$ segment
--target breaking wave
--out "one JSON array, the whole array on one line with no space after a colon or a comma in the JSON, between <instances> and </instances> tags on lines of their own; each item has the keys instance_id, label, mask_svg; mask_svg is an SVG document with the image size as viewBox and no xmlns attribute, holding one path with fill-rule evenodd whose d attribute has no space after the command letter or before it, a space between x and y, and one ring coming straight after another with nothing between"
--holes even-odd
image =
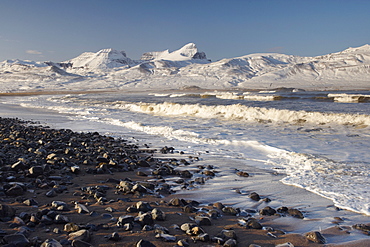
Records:
<instances>
[{"instance_id":1,"label":"breaking wave","mask_svg":"<svg viewBox=\"0 0 370 247\"><path fill-rule=\"evenodd\" d=\"M167 116L192 116L200 118L218 118L230 120L253 122L294 123L292 124L302 123L325 124L333 123L343 125L370 125L370 116L363 114L332 113L301 111L259 107L251 107L239 104L227 105L214 105L188 104L170 103L166 102L162 103L141 103L115 102L112 107L136 112Z\"/></svg>"}]
</instances>

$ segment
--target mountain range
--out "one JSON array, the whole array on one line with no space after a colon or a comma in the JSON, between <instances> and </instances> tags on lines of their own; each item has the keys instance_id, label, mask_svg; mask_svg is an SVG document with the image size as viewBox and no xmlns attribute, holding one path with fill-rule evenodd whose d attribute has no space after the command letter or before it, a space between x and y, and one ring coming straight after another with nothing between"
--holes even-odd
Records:
<instances>
[{"instance_id":1,"label":"mountain range","mask_svg":"<svg viewBox=\"0 0 370 247\"><path fill-rule=\"evenodd\" d=\"M61 62L39 62L19 60L7 60L0 63L0 92L52 90L60 90L129 89L133 90L197 88L212 89L228 89L232 88L265 89L283 87L320 90L341 89L366 89L370 87L370 45L347 49L343 51L315 57L305 57L273 53L260 53L225 59L213 62L209 60L204 52L199 51L194 43L190 43L177 50L173 51L168 50L144 53L139 60L130 59L124 51L119 51L112 49L103 49L97 52L86 52L73 59Z\"/></svg>"}]
</instances>

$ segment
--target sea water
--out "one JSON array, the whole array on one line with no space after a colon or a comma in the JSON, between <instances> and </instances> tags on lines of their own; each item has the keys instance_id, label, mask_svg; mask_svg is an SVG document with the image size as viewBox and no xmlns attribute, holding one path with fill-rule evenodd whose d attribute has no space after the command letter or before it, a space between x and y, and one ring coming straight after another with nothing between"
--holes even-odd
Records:
<instances>
[{"instance_id":1,"label":"sea water","mask_svg":"<svg viewBox=\"0 0 370 247\"><path fill-rule=\"evenodd\" d=\"M0 98L0 102L19 105L30 108L40 108L56 111L66 116L74 123L72 128L82 131L97 131L114 136L130 138L157 148L166 145L171 145L179 152L198 157L209 164L214 164L219 172L215 178L207 181L205 185L197 186L196 193L204 200L231 203L240 207L252 207L252 202L246 197L252 188L285 206L304 206L304 202L297 202L290 197L291 202L279 200L279 189L282 184L298 187L330 200L336 207L370 217L370 162L370 134L370 92L316 92L285 90L276 91L259 91L228 92L222 91L196 92L115 92L90 94L44 95ZM239 177L235 174L238 169L251 173L251 177L258 178L264 172L270 173L270 177L261 177L261 181ZM262 190L258 191L258 183L266 183L260 185ZM255 208L263 206L254 204ZM364 221L369 221L365 216Z\"/></svg>"}]
</instances>

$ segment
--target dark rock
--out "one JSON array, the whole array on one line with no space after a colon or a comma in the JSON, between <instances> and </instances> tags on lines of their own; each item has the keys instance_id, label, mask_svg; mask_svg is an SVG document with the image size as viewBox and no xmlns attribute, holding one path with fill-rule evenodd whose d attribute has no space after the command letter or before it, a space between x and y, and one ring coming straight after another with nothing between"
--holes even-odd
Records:
<instances>
[{"instance_id":1,"label":"dark rock","mask_svg":"<svg viewBox=\"0 0 370 247\"><path fill-rule=\"evenodd\" d=\"M0 218L3 219L12 219L10 218L14 217L15 213L16 212L14 208L9 206L5 204L0 204ZM7 220L2 220L5 221Z\"/></svg>"},{"instance_id":2,"label":"dark rock","mask_svg":"<svg viewBox=\"0 0 370 247\"><path fill-rule=\"evenodd\" d=\"M146 188L143 186L139 184L135 184L132 188L132 190L130 191L135 192L146 193L148 192Z\"/></svg>"},{"instance_id":3,"label":"dark rock","mask_svg":"<svg viewBox=\"0 0 370 247\"><path fill-rule=\"evenodd\" d=\"M202 174L206 175L204 176L214 177L215 176L215 172L208 170L204 170L206 171L202 171Z\"/></svg>"},{"instance_id":4,"label":"dark rock","mask_svg":"<svg viewBox=\"0 0 370 247\"><path fill-rule=\"evenodd\" d=\"M200 226L204 226L205 225L209 226L213 224L212 223L209 217L200 216L196 216L195 219L196 224Z\"/></svg>"},{"instance_id":5,"label":"dark rock","mask_svg":"<svg viewBox=\"0 0 370 247\"><path fill-rule=\"evenodd\" d=\"M86 214L90 213L90 212L86 206L82 204L78 203L75 204L75 208L77 212L77 213L82 214Z\"/></svg>"},{"instance_id":6,"label":"dark rock","mask_svg":"<svg viewBox=\"0 0 370 247\"><path fill-rule=\"evenodd\" d=\"M176 236L175 236L168 234L158 234L154 237L159 238L166 242L175 242L176 240Z\"/></svg>"},{"instance_id":7,"label":"dark rock","mask_svg":"<svg viewBox=\"0 0 370 247\"><path fill-rule=\"evenodd\" d=\"M48 197L54 197L58 195L56 191L54 190L56 189L52 189L44 194Z\"/></svg>"},{"instance_id":8,"label":"dark rock","mask_svg":"<svg viewBox=\"0 0 370 247\"><path fill-rule=\"evenodd\" d=\"M148 225L144 225L142 229L142 231L152 231L154 228L152 226Z\"/></svg>"},{"instance_id":9,"label":"dark rock","mask_svg":"<svg viewBox=\"0 0 370 247\"><path fill-rule=\"evenodd\" d=\"M134 223L132 222L128 223L123 224L122 229L123 227L123 230L127 231L131 231L133 229L134 225Z\"/></svg>"},{"instance_id":10,"label":"dark rock","mask_svg":"<svg viewBox=\"0 0 370 247\"><path fill-rule=\"evenodd\" d=\"M216 236L218 236L223 239L225 240L230 239L235 239L236 241L237 237L236 234L234 230L223 230Z\"/></svg>"},{"instance_id":11,"label":"dark rock","mask_svg":"<svg viewBox=\"0 0 370 247\"><path fill-rule=\"evenodd\" d=\"M188 204L186 202L184 199L174 198L172 199L171 199L169 203L168 204L168 205L173 206L182 207Z\"/></svg>"},{"instance_id":12,"label":"dark rock","mask_svg":"<svg viewBox=\"0 0 370 247\"><path fill-rule=\"evenodd\" d=\"M140 201L136 203L136 207L138 211L147 212L152 210L153 209L149 203L141 201Z\"/></svg>"},{"instance_id":13,"label":"dark rock","mask_svg":"<svg viewBox=\"0 0 370 247\"><path fill-rule=\"evenodd\" d=\"M89 243L81 240L73 240L71 244L72 246L73 247L92 247L94 246Z\"/></svg>"},{"instance_id":14,"label":"dark rock","mask_svg":"<svg viewBox=\"0 0 370 247\"><path fill-rule=\"evenodd\" d=\"M276 210L268 206L264 208L259 211L260 215L264 215L269 216L276 214Z\"/></svg>"},{"instance_id":15,"label":"dark rock","mask_svg":"<svg viewBox=\"0 0 370 247\"><path fill-rule=\"evenodd\" d=\"M19 171L25 170L27 167L27 166L24 162L20 161L19 161L15 163L11 166L11 168L12 170Z\"/></svg>"},{"instance_id":16,"label":"dark rock","mask_svg":"<svg viewBox=\"0 0 370 247\"><path fill-rule=\"evenodd\" d=\"M3 237L3 241L8 244L12 244L17 247L24 247L28 246L30 242L29 241L23 234L11 234Z\"/></svg>"},{"instance_id":17,"label":"dark rock","mask_svg":"<svg viewBox=\"0 0 370 247\"><path fill-rule=\"evenodd\" d=\"M240 219L238 223L240 225L247 228L254 229L261 229L263 228L261 224L254 218L250 218L246 219Z\"/></svg>"},{"instance_id":18,"label":"dark rock","mask_svg":"<svg viewBox=\"0 0 370 247\"><path fill-rule=\"evenodd\" d=\"M292 209L288 209L288 214L296 218L303 219L304 217L303 213L297 209L290 208Z\"/></svg>"},{"instance_id":19,"label":"dark rock","mask_svg":"<svg viewBox=\"0 0 370 247\"><path fill-rule=\"evenodd\" d=\"M80 172L81 170L79 166L75 165L70 167L71 171L71 172L76 174Z\"/></svg>"},{"instance_id":20,"label":"dark rock","mask_svg":"<svg viewBox=\"0 0 370 247\"><path fill-rule=\"evenodd\" d=\"M183 247L189 247L190 246L188 242L186 241L188 240L183 239L181 241L180 239L177 243L178 246Z\"/></svg>"},{"instance_id":21,"label":"dark rock","mask_svg":"<svg viewBox=\"0 0 370 247\"><path fill-rule=\"evenodd\" d=\"M213 208L214 207L218 209L221 210L225 207L221 202L217 202L213 204Z\"/></svg>"},{"instance_id":22,"label":"dark rock","mask_svg":"<svg viewBox=\"0 0 370 247\"><path fill-rule=\"evenodd\" d=\"M68 223L64 225L64 231L69 233L71 232L75 232L79 230L80 230L80 228L77 224L73 223Z\"/></svg>"},{"instance_id":23,"label":"dark rock","mask_svg":"<svg viewBox=\"0 0 370 247\"><path fill-rule=\"evenodd\" d=\"M38 204L38 202L36 200L32 199L28 199L24 201L23 200L23 204L27 205L28 206L37 206Z\"/></svg>"},{"instance_id":24,"label":"dark rock","mask_svg":"<svg viewBox=\"0 0 370 247\"><path fill-rule=\"evenodd\" d=\"M116 212L117 210L111 207L108 207L104 209L107 211L110 212Z\"/></svg>"},{"instance_id":25,"label":"dark rock","mask_svg":"<svg viewBox=\"0 0 370 247\"><path fill-rule=\"evenodd\" d=\"M164 221L166 217L165 213L162 210L155 208L151 211L152 217L155 220L161 221Z\"/></svg>"},{"instance_id":26,"label":"dark rock","mask_svg":"<svg viewBox=\"0 0 370 247\"><path fill-rule=\"evenodd\" d=\"M90 242L91 236L90 237L90 232L87 230L83 229L78 231L70 233L69 232L68 239L68 240L72 240L70 241L76 240L80 240L86 242Z\"/></svg>"},{"instance_id":27,"label":"dark rock","mask_svg":"<svg viewBox=\"0 0 370 247\"><path fill-rule=\"evenodd\" d=\"M154 222L151 214L148 212L149 213L145 213L140 215L135 218L135 221L139 223L141 226L148 225L152 225Z\"/></svg>"},{"instance_id":28,"label":"dark rock","mask_svg":"<svg viewBox=\"0 0 370 247\"><path fill-rule=\"evenodd\" d=\"M167 228L157 224L156 223L153 227L155 231L155 233L168 234L169 232L169 230Z\"/></svg>"},{"instance_id":29,"label":"dark rock","mask_svg":"<svg viewBox=\"0 0 370 247\"><path fill-rule=\"evenodd\" d=\"M137 171L136 174L138 176L145 176L143 177L148 176L147 174L141 171Z\"/></svg>"},{"instance_id":30,"label":"dark rock","mask_svg":"<svg viewBox=\"0 0 370 247\"><path fill-rule=\"evenodd\" d=\"M141 160L138 162L138 166L143 167L150 167L150 165L147 161L143 160Z\"/></svg>"},{"instance_id":31,"label":"dark rock","mask_svg":"<svg viewBox=\"0 0 370 247\"><path fill-rule=\"evenodd\" d=\"M311 231L313 232L309 232L303 235L307 238L307 239L315 243L324 244L326 243L326 239L325 238L321 233L316 231Z\"/></svg>"},{"instance_id":32,"label":"dark rock","mask_svg":"<svg viewBox=\"0 0 370 247\"><path fill-rule=\"evenodd\" d=\"M208 213L207 213L211 219L216 219L220 217L221 217L220 211L215 209L210 210Z\"/></svg>"},{"instance_id":33,"label":"dark rock","mask_svg":"<svg viewBox=\"0 0 370 247\"><path fill-rule=\"evenodd\" d=\"M193 228L197 226L197 224L193 223L185 223L183 224L182 224L180 228L181 228L181 230L185 232L192 229Z\"/></svg>"},{"instance_id":34,"label":"dark rock","mask_svg":"<svg viewBox=\"0 0 370 247\"><path fill-rule=\"evenodd\" d=\"M185 178L191 178L193 175L190 171L186 170L184 170L180 172L180 177Z\"/></svg>"},{"instance_id":35,"label":"dark rock","mask_svg":"<svg viewBox=\"0 0 370 247\"><path fill-rule=\"evenodd\" d=\"M133 187L133 183L126 181L121 181L119 185L120 192L121 191L125 193L127 193L131 192L131 191Z\"/></svg>"},{"instance_id":36,"label":"dark rock","mask_svg":"<svg viewBox=\"0 0 370 247\"><path fill-rule=\"evenodd\" d=\"M113 232L109 237L108 239L112 241L118 242L117 241L121 240L121 237L118 232Z\"/></svg>"},{"instance_id":37,"label":"dark rock","mask_svg":"<svg viewBox=\"0 0 370 247\"><path fill-rule=\"evenodd\" d=\"M54 222L58 224L64 224L69 222L69 221L68 217L59 214L55 216Z\"/></svg>"},{"instance_id":38,"label":"dark rock","mask_svg":"<svg viewBox=\"0 0 370 247\"><path fill-rule=\"evenodd\" d=\"M225 247L236 247L237 245L237 243L235 239L229 239L222 245Z\"/></svg>"},{"instance_id":39,"label":"dark rock","mask_svg":"<svg viewBox=\"0 0 370 247\"><path fill-rule=\"evenodd\" d=\"M366 232L370 232L370 224L356 224L352 226L354 229L360 230Z\"/></svg>"},{"instance_id":40,"label":"dark rock","mask_svg":"<svg viewBox=\"0 0 370 247\"><path fill-rule=\"evenodd\" d=\"M46 240L42 243L40 247L63 247L61 243L54 239L48 239Z\"/></svg>"},{"instance_id":41,"label":"dark rock","mask_svg":"<svg viewBox=\"0 0 370 247\"><path fill-rule=\"evenodd\" d=\"M28 169L30 176L35 177L36 177L43 174L44 170L42 166L34 166L30 168L29 167L29 171Z\"/></svg>"},{"instance_id":42,"label":"dark rock","mask_svg":"<svg viewBox=\"0 0 370 247\"><path fill-rule=\"evenodd\" d=\"M20 226L24 226L25 224L25 222L20 218L16 216L17 217L14 217L10 225L11 228L19 227Z\"/></svg>"},{"instance_id":43,"label":"dark rock","mask_svg":"<svg viewBox=\"0 0 370 247\"><path fill-rule=\"evenodd\" d=\"M40 220L40 222L46 225L50 225L54 223L53 220L54 219L52 219L46 215L43 215Z\"/></svg>"},{"instance_id":44,"label":"dark rock","mask_svg":"<svg viewBox=\"0 0 370 247\"><path fill-rule=\"evenodd\" d=\"M135 247L155 247L157 246L148 241L142 239L137 242Z\"/></svg>"},{"instance_id":45,"label":"dark rock","mask_svg":"<svg viewBox=\"0 0 370 247\"><path fill-rule=\"evenodd\" d=\"M238 210L234 209L236 208L231 207L227 207L229 206L222 208L222 212L223 212L230 215L236 215L238 214Z\"/></svg>"},{"instance_id":46,"label":"dark rock","mask_svg":"<svg viewBox=\"0 0 370 247\"><path fill-rule=\"evenodd\" d=\"M277 212L284 214L286 214L287 213L289 209L286 207L281 207L277 209Z\"/></svg>"},{"instance_id":47,"label":"dark rock","mask_svg":"<svg viewBox=\"0 0 370 247\"><path fill-rule=\"evenodd\" d=\"M137 210L136 206L130 206L125 210L130 213L134 213L138 212L138 208Z\"/></svg>"},{"instance_id":48,"label":"dark rock","mask_svg":"<svg viewBox=\"0 0 370 247\"><path fill-rule=\"evenodd\" d=\"M205 233L201 234L196 237L195 236L195 240L202 241L202 242L206 242L210 241L210 237L209 234Z\"/></svg>"},{"instance_id":49,"label":"dark rock","mask_svg":"<svg viewBox=\"0 0 370 247\"><path fill-rule=\"evenodd\" d=\"M257 192L252 192L249 196L251 199L255 201L259 201L261 199L259 195L260 194L255 193Z\"/></svg>"},{"instance_id":50,"label":"dark rock","mask_svg":"<svg viewBox=\"0 0 370 247\"><path fill-rule=\"evenodd\" d=\"M53 201L51 204L51 206L55 209L59 211L69 211L69 207L68 206L65 202L61 201Z\"/></svg>"},{"instance_id":51,"label":"dark rock","mask_svg":"<svg viewBox=\"0 0 370 247\"><path fill-rule=\"evenodd\" d=\"M193 206L190 204L187 205L183 207L183 211L186 213L193 213L197 211L197 209Z\"/></svg>"},{"instance_id":52,"label":"dark rock","mask_svg":"<svg viewBox=\"0 0 370 247\"><path fill-rule=\"evenodd\" d=\"M242 171L238 171L236 174L239 176L244 177L249 177L249 174L246 172Z\"/></svg>"},{"instance_id":53,"label":"dark rock","mask_svg":"<svg viewBox=\"0 0 370 247\"><path fill-rule=\"evenodd\" d=\"M12 196L19 196L24 194L25 192L23 188L18 184L16 184L14 185L5 192L7 194L5 195Z\"/></svg>"},{"instance_id":54,"label":"dark rock","mask_svg":"<svg viewBox=\"0 0 370 247\"><path fill-rule=\"evenodd\" d=\"M132 223L134 221L135 217L133 216L127 215L123 215L125 216L121 216L119 217L117 222L117 226L121 227L127 223Z\"/></svg>"}]
</instances>

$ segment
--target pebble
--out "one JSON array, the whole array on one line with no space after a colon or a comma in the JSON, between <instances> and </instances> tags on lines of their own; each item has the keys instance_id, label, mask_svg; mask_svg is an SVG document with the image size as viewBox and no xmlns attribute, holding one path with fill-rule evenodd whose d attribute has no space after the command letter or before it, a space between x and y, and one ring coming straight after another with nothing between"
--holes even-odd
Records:
<instances>
[{"instance_id":1,"label":"pebble","mask_svg":"<svg viewBox=\"0 0 370 247\"><path fill-rule=\"evenodd\" d=\"M190 246L186 239L177 241L175 235L183 239L187 235L197 241L209 242L211 237L205 230L213 223L222 221L222 214L245 217L239 220L244 228L262 229L262 225L254 218L246 218L258 212L242 210L214 202L212 210L197 208L200 202L174 198L166 205L178 207L184 211L177 215L194 214L194 222L181 224L182 233L175 227L170 228L171 234L167 228L153 223L166 220L166 213L159 206L142 201L136 203L137 199L147 195L153 197L174 193L171 188L173 183L185 189L200 186L218 174L213 166L190 166L196 159L190 161L171 159L156 160L152 157L145 157L136 145L121 139L116 139L95 133L76 133L69 130L55 130L41 126L25 126L24 122L18 120L0 118L0 196L7 199L0 203L0 219L3 223L19 227L17 234L0 231L4 243L19 246L59 247L64 246L90 247L95 242L90 233L94 231L93 237L100 236L104 230L108 240L117 242L125 238L126 231L138 230L138 234L145 230L154 231L157 236L164 241L176 242L178 246ZM113 175L122 171L121 181L115 178L102 179L101 185L81 187L75 183L79 176L99 176L103 174ZM236 246L237 235L234 230L227 228L211 239L217 243L224 246ZM60 242L54 239L37 239L30 237L36 234L35 229L41 229L42 234L48 228L48 234L56 234ZM303 213L296 209L280 208L279 213L303 219ZM135 202L117 220L114 208L120 208L115 203L127 205L131 200ZM125 177L124 172L132 171L142 179L148 179L148 181L133 181ZM16 207L6 205L10 202L22 203L30 207L16 214ZM142 239L134 245L140 247L154 247L151 242ZM104 214L94 207L100 205L113 204L105 209L113 214ZM43 197L58 198L49 204L40 206ZM259 214L274 215L274 209L266 207ZM114 194L121 195L121 199L111 199L111 193L106 193L114 187ZM257 201L261 200L260 196L255 192L250 194L251 199ZM364 231L369 231L366 225L360 224L353 227ZM175 148L165 147L162 152L168 154L173 153ZM62 200L67 193L74 196L73 201ZM80 217L88 217L88 225L76 220ZM236 174L242 177L249 177L248 172L240 171ZM97 220L102 223L94 225L92 220ZM308 234L306 236L309 240L316 239ZM93 213L102 217L92 217ZM167 215L172 218L176 213ZM185 165L188 170L181 170ZM96 210L90 213L89 208ZM322 239L315 233L316 238ZM194 172L194 167L199 170ZM142 234L154 234L152 232Z\"/></svg>"}]
</instances>

